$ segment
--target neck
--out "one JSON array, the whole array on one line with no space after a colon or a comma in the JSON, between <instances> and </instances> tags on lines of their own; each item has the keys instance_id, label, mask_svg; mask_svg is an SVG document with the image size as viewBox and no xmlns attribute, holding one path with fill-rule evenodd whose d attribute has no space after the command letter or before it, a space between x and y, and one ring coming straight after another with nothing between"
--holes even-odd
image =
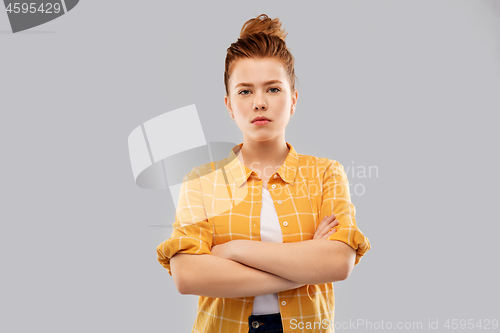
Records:
<instances>
[{"instance_id":1,"label":"neck","mask_svg":"<svg viewBox=\"0 0 500 333\"><path fill-rule=\"evenodd\" d=\"M238 155L244 162L246 166L253 170L265 168L267 166L279 168L284 162L289 152L289 150L284 137L264 141L244 140L243 145Z\"/></svg>"}]
</instances>

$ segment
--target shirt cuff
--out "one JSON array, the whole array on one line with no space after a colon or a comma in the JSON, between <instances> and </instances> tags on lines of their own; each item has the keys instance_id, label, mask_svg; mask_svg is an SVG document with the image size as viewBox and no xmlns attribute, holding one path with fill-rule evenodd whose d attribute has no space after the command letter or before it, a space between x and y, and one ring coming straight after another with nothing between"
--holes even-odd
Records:
<instances>
[{"instance_id":1,"label":"shirt cuff","mask_svg":"<svg viewBox=\"0 0 500 333\"><path fill-rule=\"evenodd\" d=\"M178 253L195 254L211 254L210 247L207 243L198 238L193 237L185 235L185 236L172 237L163 242L157 246L157 255L158 261L163 267L167 269L168 273L172 276L170 264L170 260L174 255Z\"/></svg>"},{"instance_id":2,"label":"shirt cuff","mask_svg":"<svg viewBox=\"0 0 500 333\"><path fill-rule=\"evenodd\" d=\"M355 226L348 225L346 226L339 226L335 227L336 231L328 237L329 240L333 240L340 241L350 246L356 251L355 265L357 265L362 257L370 248L370 243L368 238Z\"/></svg>"}]
</instances>

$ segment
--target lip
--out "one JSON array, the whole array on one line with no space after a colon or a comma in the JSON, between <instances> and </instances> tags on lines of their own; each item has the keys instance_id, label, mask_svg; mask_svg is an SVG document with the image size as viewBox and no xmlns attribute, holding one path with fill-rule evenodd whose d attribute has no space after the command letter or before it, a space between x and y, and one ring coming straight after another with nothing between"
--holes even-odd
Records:
<instances>
[{"instance_id":1,"label":"lip","mask_svg":"<svg viewBox=\"0 0 500 333\"><path fill-rule=\"evenodd\" d=\"M265 125L271 122L270 120L265 119L263 120L257 120L253 122L253 124L258 126Z\"/></svg>"},{"instance_id":2,"label":"lip","mask_svg":"<svg viewBox=\"0 0 500 333\"><path fill-rule=\"evenodd\" d=\"M257 116L259 117L255 117L252 121L252 123L256 123L254 122L262 120L267 120L269 123L271 120L263 116Z\"/></svg>"}]
</instances>

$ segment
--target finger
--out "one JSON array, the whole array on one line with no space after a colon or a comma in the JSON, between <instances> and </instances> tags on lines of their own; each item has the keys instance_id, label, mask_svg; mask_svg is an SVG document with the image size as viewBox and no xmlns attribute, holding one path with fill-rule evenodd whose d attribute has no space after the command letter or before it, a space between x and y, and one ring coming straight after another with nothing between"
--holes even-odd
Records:
<instances>
[{"instance_id":1,"label":"finger","mask_svg":"<svg viewBox=\"0 0 500 333\"><path fill-rule=\"evenodd\" d=\"M318 227L315 232L315 236L313 237L319 236L317 237L322 238L328 231L331 227L335 225L334 221L336 219L334 214L333 214L329 216L325 216L318 226ZM330 219L334 218L333 219L333 220Z\"/></svg>"},{"instance_id":2,"label":"finger","mask_svg":"<svg viewBox=\"0 0 500 333\"><path fill-rule=\"evenodd\" d=\"M323 238L327 237L332 234L332 233L336 231L336 229L331 230L337 225L335 224L328 226L321 231L316 231L314 239L315 238Z\"/></svg>"},{"instance_id":3,"label":"finger","mask_svg":"<svg viewBox=\"0 0 500 333\"><path fill-rule=\"evenodd\" d=\"M316 230L316 234L317 233L321 235L323 235L332 227L329 227L330 223L331 222L327 219L324 219L319 225Z\"/></svg>"},{"instance_id":4,"label":"finger","mask_svg":"<svg viewBox=\"0 0 500 333\"><path fill-rule=\"evenodd\" d=\"M337 225L339 224L339 221L335 219L336 220L334 220L328 224L330 225L328 226Z\"/></svg>"},{"instance_id":5,"label":"finger","mask_svg":"<svg viewBox=\"0 0 500 333\"><path fill-rule=\"evenodd\" d=\"M331 230L322 237L323 238L327 238L331 235L336 232L336 229L332 229L334 230Z\"/></svg>"},{"instance_id":6,"label":"finger","mask_svg":"<svg viewBox=\"0 0 500 333\"><path fill-rule=\"evenodd\" d=\"M320 225L315 232L314 237L315 238L323 238L324 236L331 228L332 227L327 224L322 224L324 225Z\"/></svg>"},{"instance_id":7,"label":"finger","mask_svg":"<svg viewBox=\"0 0 500 333\"><path fill-rule=\"evenodd\" d=\"M339 224L339 221L337 220L333 220L335 221L332 221L326 225L321 227L321 230L319 226L318 229L318 231L321 231L322 233L326 233L326 232Z\"/></svg>"},{"instance_id":8,"label":"finger","mask_svg":"<svg viewBox=\"0 0 500 333\"><path fill-rule=\"evenodd\" d=\"M335 219L336 217L333 213L332 215L328 215L323 218L322 222L325 221L332 219L332 218Z\"/></svg>"},{"instance_id":9,"label":"finger","mask_svg":"<svg viewBox=\"0 0 500 333\"><path fill-rule=\"evenodd\" d=\"M320 223L318 226L318 229L321 228L328 226L331 222L336 219L334 215L329 215L331 216L326 216ZM333 220L332 219L333 217Z\"/></svg>"}]
</instances>

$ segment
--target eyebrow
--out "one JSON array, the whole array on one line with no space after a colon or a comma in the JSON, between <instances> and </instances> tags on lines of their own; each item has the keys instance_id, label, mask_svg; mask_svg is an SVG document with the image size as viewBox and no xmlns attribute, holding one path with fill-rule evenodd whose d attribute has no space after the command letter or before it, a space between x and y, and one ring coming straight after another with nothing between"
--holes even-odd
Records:
<instances>
[{"instance_id":1,"label":"eyebrow","mask_svg":"<svg viewBox=\"0 0 500 333\"><path fill-rule=\"evenodd\" d=\"M279 80L272 80L264 82L264 85L269 85L277 83L284 84ZM254 85L251 83L240 83L235 86L235 88L236 88L240 86L248 86L252 87Z\"/></svg>"}]
</instances>

